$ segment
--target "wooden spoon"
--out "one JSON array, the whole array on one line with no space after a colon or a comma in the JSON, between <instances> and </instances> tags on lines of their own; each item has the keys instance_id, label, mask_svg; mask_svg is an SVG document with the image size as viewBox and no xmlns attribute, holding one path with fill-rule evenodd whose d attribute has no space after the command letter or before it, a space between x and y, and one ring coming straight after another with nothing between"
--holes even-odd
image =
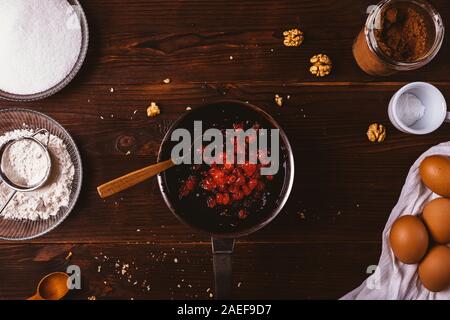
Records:
<instances>
[{"instance_id":1,"label":"wooden spoon","mask_svg":"<svg viewBox=\"0 0 450 320\"><path fill-rule=\"evenodd\" d=\"M47 275L41 279L37 287L36 294L26 300L59 300L63 298L67 294L69 290L67 281L69 277L66 273L62 272L56 272Z\"/></svg>"},{"instance_id":2,"label":"wooden spoon","mask_svg":"<svg viewBox=\"0 0 450 320\"><path fill-rule=\"evenodd\" d=\"M171 159L166 161L155 164L141 169L130 173L121 177L117 178L98 187L97 190L101 198L106 198L127 189L152 177L176 165Z\"/></svg>"}]
</instances>

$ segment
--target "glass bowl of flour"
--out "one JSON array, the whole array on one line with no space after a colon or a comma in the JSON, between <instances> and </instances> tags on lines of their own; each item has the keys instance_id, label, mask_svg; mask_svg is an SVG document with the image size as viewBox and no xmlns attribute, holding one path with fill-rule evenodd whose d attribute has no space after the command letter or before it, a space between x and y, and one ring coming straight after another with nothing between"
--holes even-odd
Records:
<instances>
[{"instance_id":1,"label":"glass bowl of flour","mask_svg":"<svg viewBox=\"0 0 450 320\"><path fill-rule=\"evenodd\" d=\"M50 96L61 90L72 81L81 68L87 54L89 39L88 23L84 12L78 0L0 0L0 36L2 43L0 47L0 99L12 101L32 101L42 99Z\"/></svg>"},{"instance_id":2,"label":"glass bowl of flour","mask_svg":"<svg viewBox=\"0 0 450 320\"><path fill-rule=\"evenodd\" d=\"M51 170L49 178L41 188L30 192L18 192L0 215L0 239L7 240L24 240L39 237L54 229L69 215L76 203L80 193L82 182L82 162L77 146L67 131L53 119L41 113L24 109L5 109L0 111L0 147L12 140L31 135L41 129L46 129L50 135L39 134L35 137L44 144L48 143L48 149L51 160ZM26 160L33 158L33 148L27 148L26 143L22 149L16 147L13 154L8 157L15 160L11 165L16 166L18 172L29 175L34 173L33 166L39 166L32 162L33 167L25 168L31 164ZM12 191L5 183L0 183L0 208L5 202Z\"/></svg>"}]
</instances>

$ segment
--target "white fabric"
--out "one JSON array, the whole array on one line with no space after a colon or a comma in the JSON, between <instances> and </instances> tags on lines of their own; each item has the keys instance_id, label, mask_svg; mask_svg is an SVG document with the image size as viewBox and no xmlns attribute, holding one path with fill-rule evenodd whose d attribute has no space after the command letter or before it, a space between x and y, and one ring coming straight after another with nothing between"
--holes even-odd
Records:
<instances>
[{"instance_id":1,"label":"white fabric","mask_svg":"<svg viewBox=\"0 0 450 320\"><path fill-rule=\"evenodd\" d=\"M446 142L431 148L419 157L410 170L403 188L398 202L392 211L382 234L382 251L377 270L357 288L340 298L344 300L357 299L425 299L433 300L436 299L450 299L450 288L444 291L437 293L431 292L424 288L418 278L417 271L418 265L407 265L400 262L395 258L389 245L388 237L390 229L394 221L400 216L408 214L412 214L416 215L421 213L425 204L430 200L438 197L422 184L419 173L419 166L422 160L428 156L437 154L450 156L450 142Z\"/></svg>"}]
</instances>

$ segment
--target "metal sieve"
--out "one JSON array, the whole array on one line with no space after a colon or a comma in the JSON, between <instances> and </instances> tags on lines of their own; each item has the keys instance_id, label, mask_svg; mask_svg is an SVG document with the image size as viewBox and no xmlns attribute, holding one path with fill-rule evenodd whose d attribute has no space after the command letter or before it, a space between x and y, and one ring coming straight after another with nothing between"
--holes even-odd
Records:
<instances>
[{"instance_id":1,"label":"metal sieve","mask_svg":"<svg viewBox=\"0 0 450 320\"><path fill-rule=\"evenodd\" d=\"M37 190L45 184L50 176L52 163L48 147L50 137L50 133L45 129L40 129L32 135L19 138L8 141L0 147L0 184L3 183L13 191L5 202L0 208L0 216L17 192L29 192ZM28 185L13 180L16 180L8 175L7 169L5 167L4 157L11 148L14 145L22 141L29 141L36 144L41 149L46 161L47 166L42 178L38 181ZM46 134L47 138L45 144L36 138L40 134Z\"/></svg>"}]
</instances>

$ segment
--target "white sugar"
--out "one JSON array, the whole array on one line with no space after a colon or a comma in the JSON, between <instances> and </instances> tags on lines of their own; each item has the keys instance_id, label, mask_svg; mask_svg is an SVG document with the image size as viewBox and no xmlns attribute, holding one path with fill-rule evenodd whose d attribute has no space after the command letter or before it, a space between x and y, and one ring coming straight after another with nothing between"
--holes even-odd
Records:
<instances>
[{"instance_id":1,"label":"white sugar","mask_svg":"<svg viewBox=\"0 0 450 320\"><path fill-rule=\"evenodd\" d=\"M32 94L41 92L51 88L63 80L73 68L79 56L81 49L82 37L80 21L73 7L65 0L0 0L0 90L15 94Z\"/></svg>"}]
</instances>

